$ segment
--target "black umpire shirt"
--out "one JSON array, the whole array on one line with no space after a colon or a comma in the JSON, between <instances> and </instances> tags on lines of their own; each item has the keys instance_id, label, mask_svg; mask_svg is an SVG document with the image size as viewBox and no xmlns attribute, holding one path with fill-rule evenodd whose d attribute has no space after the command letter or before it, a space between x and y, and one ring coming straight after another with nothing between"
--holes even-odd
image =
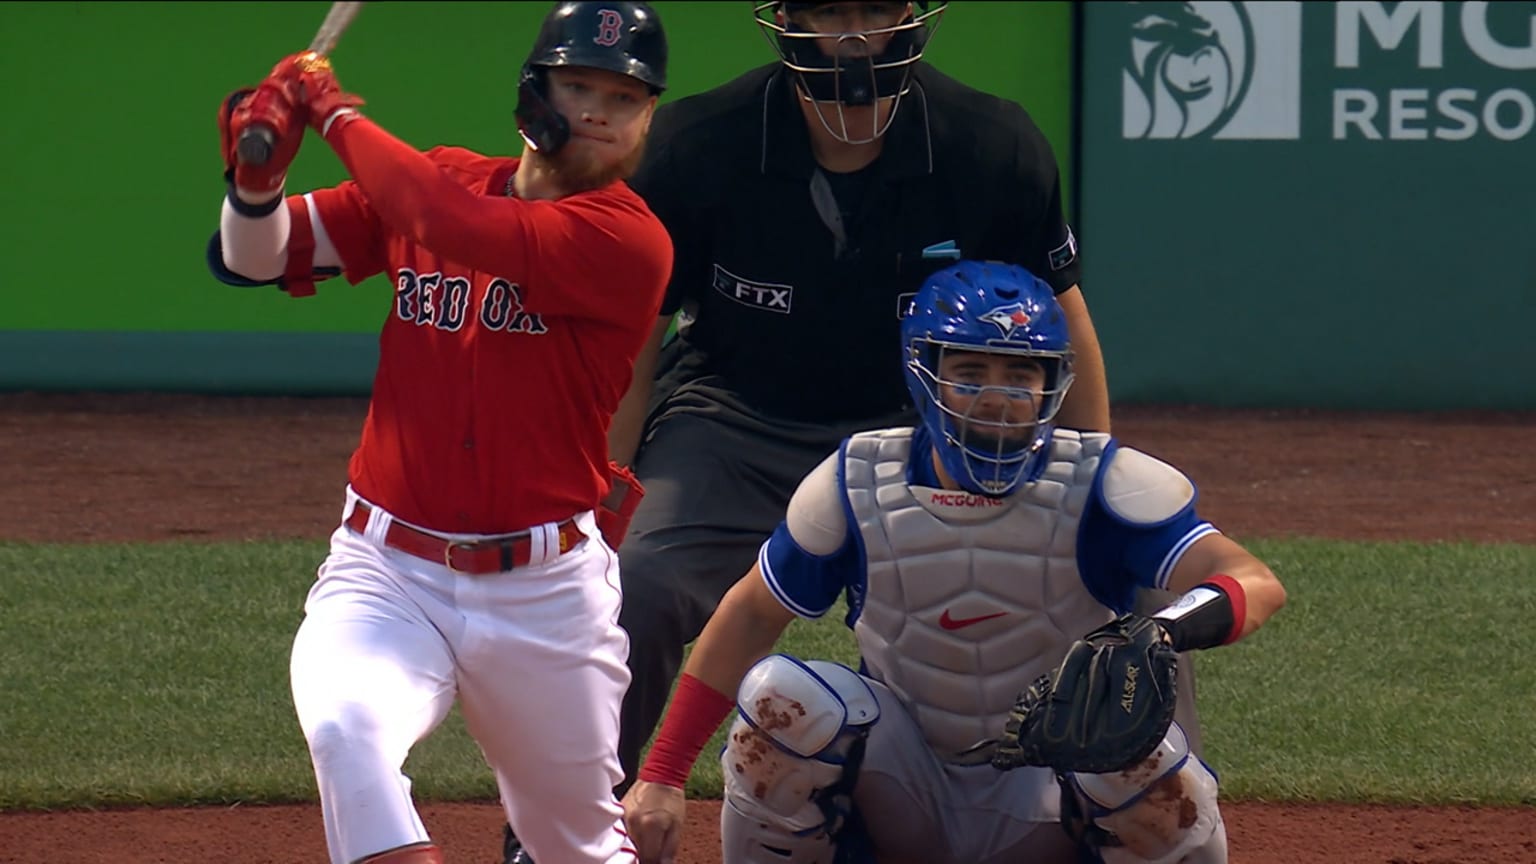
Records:
<instances>
[{"instance_id":1,"label":"black umpire shirt","mask_svg":"<svg viewBox=\"0 0 1536 864\"><path fill-rule=\"evenodd\" d=\"M655 114L645 161L631 183L668 228L675 246L674 270L662 314L684 311L676 346L686 363L766 416L809 422L851 421L897 412L910 403L900 367L899 320L926 275L955 261L950 248L967 258L1020 263L1063 292L1079 281L1076 242L1063 218L1057 164L1046 139L1021 106L968 87L924 64L917 64L910 92L903 97L878 159L862 171L839 175L818 168L789 74L775 61L710 91L661 106Z\"/></svg>"}]
</instances>

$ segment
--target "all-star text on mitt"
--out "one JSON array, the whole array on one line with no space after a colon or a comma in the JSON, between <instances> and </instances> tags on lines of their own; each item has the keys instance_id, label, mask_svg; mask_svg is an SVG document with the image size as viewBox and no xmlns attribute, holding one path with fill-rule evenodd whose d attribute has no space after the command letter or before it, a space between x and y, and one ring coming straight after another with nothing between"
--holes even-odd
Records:
<instances>
[{"instance_id":1,"label":"all-star text on mitt","mask_svg":"<svg viewBox=\"0 0 1536 864\"><path fill-rule=\"evenodd\" d=\"M1159 621L1128 613L1089 633L1070 647L1059 667L1035 680L1015 702L991 763L1004 771L1021 766L1047 766L1059 772L1101 773L1122 770L1147 758L1163 739L1174 717L1177 659L1169 633Z\"/></svg>"}]
</instances>

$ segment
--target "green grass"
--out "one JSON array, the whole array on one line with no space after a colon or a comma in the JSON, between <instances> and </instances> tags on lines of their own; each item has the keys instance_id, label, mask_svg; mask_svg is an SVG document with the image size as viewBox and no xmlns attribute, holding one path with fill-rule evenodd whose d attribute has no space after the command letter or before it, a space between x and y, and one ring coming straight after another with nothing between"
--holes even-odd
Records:
<instances>
[{"instance_id":1,"label":"green grass","mask_svg":"<svg viewBox=\"0 0 1536 864\"><path fill-rule=\"evenodd\" d=\"M1197 659L1198 699L1207 730L1208 755L1223 779L1224 794L1240 798L1354 802L1536 804L1536 665L1526 660L1536 648L1536 546L1368 544L1292 541L1251 543L1289 587L1290 603L1265 629L1239 644Z\"/></svg>"},{"instance_id":2,"label":"green grass","mask_svg":"<svg viewBox=\"0 0 1536 864\"><path fill-rule=\"evenodd\" d=\"M287 687L288 650L324 544L295 543L69 546L0 544L0 809L314 800L314 783ZM1230 799L1536 804L1536 626L1536 546L1265 541L1250 546L1273 565L1290 590L1290 604L1269 626L1242 644L1202 654L1197 665L1207 753ZM493 798L493 782L456 714L415 750L406 766L420 797L440 800ZM855 660L840 609L823 622L796 622L779 649L802 656ZM718 768L706 755L689 783L692 795L718 796ZM705 754L719 752L719 734Z\"/></svg>"}]
</instances>

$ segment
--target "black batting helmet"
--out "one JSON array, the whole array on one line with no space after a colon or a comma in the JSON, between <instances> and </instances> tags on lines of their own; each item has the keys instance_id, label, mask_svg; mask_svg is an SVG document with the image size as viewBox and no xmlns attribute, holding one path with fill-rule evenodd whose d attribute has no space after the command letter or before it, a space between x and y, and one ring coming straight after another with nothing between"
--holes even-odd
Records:
<instances>
[{"instance_id":1,"label":"black batting helmet","mask_svg":"<svg viewBox=\"0 0 1536 864\"><path fill-rule=\"evenodd\" d=\"M520 133L532 149L549 155L557 151L569 138L569 122L548 104L547 68L567 66L597 68L625 75L645 83L654 95L666 89L667 40L658 15L646 2L612 2L608 0L574 0L558 3L543 21L539 34L521 70L516 111Z\"/></svg>"}]
</instances>

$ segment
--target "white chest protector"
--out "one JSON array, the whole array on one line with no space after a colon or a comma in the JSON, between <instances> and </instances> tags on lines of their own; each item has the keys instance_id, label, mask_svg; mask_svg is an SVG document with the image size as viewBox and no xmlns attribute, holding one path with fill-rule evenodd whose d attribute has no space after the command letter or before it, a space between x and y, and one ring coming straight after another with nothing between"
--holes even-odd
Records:
<instances>
[{"instance_id":1,"label":"white chest protector","mask_svg":"<svg viewBox=\"0 0 1536 864\"><path fill-rule=\"evenodd\" d=\"M894 429L856 434L848 441L843 463L847 493L867 560L867 589L863 610L853 629L869 674L889 687L902 700L940 759L970 765L989 760L991 747L976 747L997 737L1018 694L1037 677L1055 667L1074 639L1112 619L1114 613L1093 597L1082 582L1076 560L1079 522L1110 436L1057 430L1042 478L1005 500L906 484L911 429Z\"/></svg>"}]
</instances>

